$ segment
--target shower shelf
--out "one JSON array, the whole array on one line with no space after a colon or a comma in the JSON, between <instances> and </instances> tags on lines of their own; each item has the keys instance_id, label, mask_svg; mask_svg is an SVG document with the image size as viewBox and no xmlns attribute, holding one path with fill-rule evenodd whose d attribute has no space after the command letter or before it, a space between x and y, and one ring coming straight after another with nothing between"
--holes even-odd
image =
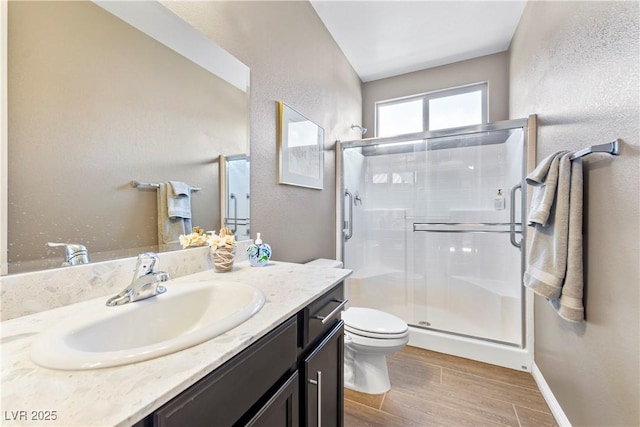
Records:
<instances>
[{"instance_id":1,"label":"shower shelf","mask_svg":"<svg viewBox=\"0 0 640 427\"><path fill-rule=\"evenodd\" d=\"M413 232L426 232L449 233L522 233L521 229L519 230L515 227L522 227L522 223L508 222L489 222L467 223L439 222L425 222L423 223L413 223ZM450 228L446 229L423 229L422 227L456 227L453 229ZM507 229L495 229L499 227L510 227Z\"/></svg>"}]
</instances>

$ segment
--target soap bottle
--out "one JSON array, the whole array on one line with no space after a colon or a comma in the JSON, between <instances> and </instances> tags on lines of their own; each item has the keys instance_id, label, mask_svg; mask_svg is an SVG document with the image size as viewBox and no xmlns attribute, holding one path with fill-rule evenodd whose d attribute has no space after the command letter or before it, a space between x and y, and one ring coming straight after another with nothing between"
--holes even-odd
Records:
<instances>
[{"instance_id":1,"label":"soap bottle","mask_svg":"<svg viewBox=\"0 0 640 427\"><path fill-rule=\"evenodd\" d=\"M263 243L260 233L257 233L257 237L254 243L250 245L247 249L247 254L249 262L253 266L263 266L267 264L271 256L271 248L269 244Z\"/></svg>"},{"instance_id":2,"label":"soap bottle","mask_svg":"<svg viewBox=\"0 0 640 427\"><path fill-rule=\"evenodd\" d=\"M495 210L504 210L505 208L505 200L503 195L502 194L502 189L498 189L497 195L496 196L494 200L494 206Z\"/></svg>"}]
</instances>

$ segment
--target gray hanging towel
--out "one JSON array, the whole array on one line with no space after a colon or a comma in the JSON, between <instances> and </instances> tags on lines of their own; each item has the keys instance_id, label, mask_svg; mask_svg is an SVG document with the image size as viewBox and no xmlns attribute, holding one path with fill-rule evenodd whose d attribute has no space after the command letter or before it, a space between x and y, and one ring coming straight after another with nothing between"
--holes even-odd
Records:
<instances>
[{"instance_id":1,"label":"gray hanging towel","mask_svg":"<svg viewBox=\"0 0 640 427\"><path fill-rule=\"evenodd\" d=\"M170 218L176 218L191 219L191 187L183 182L173 181L169 181L167 188L167 202L168 214Z\"/></svg>"},{"instance_id":2,"label":"gray hanging towel","mask_svg":"<svg viewBox=\"0 0 640 427\"><path fill-rule=\"evenodd\" d=\"M168 200L172 198L169 193L173 194L169 183L160 183L157 193L158 217L158 244L161 245L178 242L180 235L192 233L191 218L173 217L169 216Z\"/></svg>"},{"instance_id":3,"label":"gray hanging towel","mask_svg":"<svg viewBox=\"0 0 640 427\"><path fill-rule=\"evenodd\" d=\"M582 195L583 188L582 163L579 159L572 162L570 158L573 153L560 151L545 158L532 173L527 176L527 183L534 187L529 214L528 225L534 227L530 249L527 258L527 266L524 277L524 285L540 295L548 298L561 317L567 320L577 322L584 320L583 292Z\"/></svg>"}]
</instances>

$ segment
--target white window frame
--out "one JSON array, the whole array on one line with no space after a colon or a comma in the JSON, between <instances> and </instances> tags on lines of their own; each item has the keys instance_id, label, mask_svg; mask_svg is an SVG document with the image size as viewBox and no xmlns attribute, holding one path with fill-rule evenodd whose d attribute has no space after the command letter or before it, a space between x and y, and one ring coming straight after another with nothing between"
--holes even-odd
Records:
<instances>
[{"instance_id":1,"label":"white window frame","mask_svg":"<svg viewBox=\"0 0 640 427\"><path fill-rule=\"evenodd\" d=\"M378 122L379 108L385 106L404 103L422 99L423 105L423 131L429 131L429 100L458 95L466 93L479 91L481 92L482 124L488 123L488 81L468 85L444 89L411 96L375 102L375 136L379 136Z\"/></svg>"}]
</instances>

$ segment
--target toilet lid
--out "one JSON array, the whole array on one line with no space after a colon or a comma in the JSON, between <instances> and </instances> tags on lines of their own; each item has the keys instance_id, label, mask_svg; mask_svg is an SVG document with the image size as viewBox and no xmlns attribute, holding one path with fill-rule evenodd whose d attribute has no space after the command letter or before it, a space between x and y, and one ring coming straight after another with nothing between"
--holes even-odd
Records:
<instances>
[{"instance_id":1,"label":"toilet lid","mask_svg":"<svg viewBox=\"0 0 640 427\"><path fill-rule=\"evenodd\" d=\"M360 307L352 307L342 312L342 318L345 323L345 328L350 329L357 333L364 335L381 336L388 336L402 334L406 333L408 329L408 325L401 319L395 316L385 312L373 309Z\"/></svg>"}]
</instances>

